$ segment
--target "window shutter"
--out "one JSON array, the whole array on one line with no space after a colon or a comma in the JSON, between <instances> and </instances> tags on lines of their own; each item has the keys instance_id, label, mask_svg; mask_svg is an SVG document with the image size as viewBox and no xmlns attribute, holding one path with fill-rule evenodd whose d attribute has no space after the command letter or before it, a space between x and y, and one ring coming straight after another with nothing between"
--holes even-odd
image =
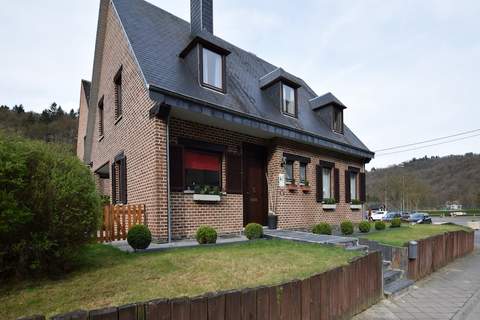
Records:
<instances>
[{"instance_id":1,"label":"window shutter","mask_svg":"<svg viewBox=\"0 0 480 320\"><path fill-rule=\"evenodd\" d=\"M230 153L226 153L226 192L233 194L242 194L242 160L241 155Z\"/></svg>"},{"instance_id":2,"label":"window shutter","mask_svg":"<svg viewBox=\"0 0 480 320\"><path fill-rule=\"evenodd\" d=\"M183 157L184 150L182 146L178 145L170 145L170 155L169 153L170 161L170 187L171 191L184 191L184 155Z\"/></svg>"},{"instance_id":3,"label":"window shutter","mask_svg":"<svg viewBox=\"0 0 480 320\"><path fill-rule=\"evenodd\" d=\"M345 173L345 201L346 203L350 203L351 202L350 185L350 171L346 170Z\"/></svg>"},{"instance_id":4,"label":"window shutter","mask_svg":"<svg viewBox=\"0 0 480 320\"><path fill-rule=\"evenodd\" d=\"M120 202L123 204L127 204L127 174L126 161L126 157L123 157L120 161L120 178Z\"/></svg>"},{"instance_id":5,"label":"window shutter","mask_svg":"<svg viewBox=\"0 0 480 320\"><path fill-rule=\"evenodd\" d=\"M316 165L316 201L318 202L322 202L323 200L323 186L322 171L322 167L318 165Z\"/></svg>"},{"instance_id":6,"label":"window shutter","mask_svg":"<svg viewBox=\"0 0 480 320\"><path fill-rule=\"evenodd\" d=\"M338 168L334 168L334 196L337 203L341 202L340 201L340 193L339 176L339 170Z\"/></svg>"},{"instance_id":7,"label":"window shutter","mask_svg":"<svg viewBox=\"0 0 480 320\"><path fill-rule=\"evenodd\" d=\"M115 162L113 162L111 166L111 185L112 183L111 191L111 202L112 204L116 204L117 199L116 198L116 191L117 187L116 176L116 169Z\"/></svg>"},{"instance_id":8,"label":"window shutter","mask_svg":"<svg viewBox=\"0 0 480 320\"><path fill-rule=\"evenodd\" d=\"M360 201L365 202L366 202L366 177L365 173L360 173L359 177L360 179L360 189L359 191Z\"/></svg>"}]
</instances>

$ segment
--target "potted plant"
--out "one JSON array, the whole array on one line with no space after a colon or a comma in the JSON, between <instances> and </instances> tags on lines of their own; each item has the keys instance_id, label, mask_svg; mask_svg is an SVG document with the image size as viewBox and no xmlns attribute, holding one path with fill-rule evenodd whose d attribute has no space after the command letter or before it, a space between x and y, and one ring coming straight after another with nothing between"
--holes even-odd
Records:
<instances>
[{"instance_id":1,"label":"potted plant","mask_svg":"<svg viewBox=\"0 0 480 320\"><path fill-rule=\"evenodd\" d=\"M311 192L310 191L310 187L309 182L310 181L306 180L301 184L301 190L305 193Z\"/></svg>"},{"instance_id":2,"label":"potted plant","mask_svg":"<svg viewBox=\"0 0 480 320\"><path fill-rule=\"evenodd\" d=\"M332 198L327 198L322 201L322 208L325 210L335 210L336 208L336 200Z\"/></svg>"},{"instance_id":3,"label":"potted plant","mask_svg":"<svg viewBox=\"0 0 480 320\"><path fill-rule=\"evenodd\" d=\"M277 229L278 221L278 217L275 212L271 211L269 211L268 214L268 219L267 224L268 222L268 228L271 229Z\"/></svg>"},{"instance_id":4,"label":"potted plant","mask_svg":"<svg viewBox=\"0 0 480 320\"><path fill-rule=\"evenodd\" d=\"M219 187L217 186L210 186L207 185L203 186L196 186L193 198L194 201L211 202L218 202L221 200Z\"/></svg>"},{"instance_id":5,"label":"potted plant","mask_svg":"<svg viewBox=\"0 0 480 320\"><path fill-rule=\"evenodd\" d=\"M297 185L295 183L295 179L291 179L289 183L287 185L287 189L292 192L296 190L297 189Z\"/></svg>"},{"instance_id":6,"label":"potted plant","mask_svg":"<svg viewBox=\"0 0 480 320\"><path fill-rule=\"evenodd\" d=\"M361 210L362 208L363 202L357 199L353 199L351 202L350 207L353 210Z\"/></svg>"}]
</instances>

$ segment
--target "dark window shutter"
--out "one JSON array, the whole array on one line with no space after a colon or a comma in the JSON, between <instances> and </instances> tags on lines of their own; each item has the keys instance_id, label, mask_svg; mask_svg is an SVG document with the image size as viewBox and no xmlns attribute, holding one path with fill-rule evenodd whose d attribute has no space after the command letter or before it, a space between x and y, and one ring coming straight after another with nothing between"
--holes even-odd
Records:
<instances>
[{"instance_id":1,"label":"dark window shutter","mask_svg":"<svg viewBox=\"0 0 480 320\"><path fill-rule=\"evenodd\" d=\"M322 202L323 200L323 186L322 171L322 167L318 165L316 167L316 201L318 202Z\"/></svg>"},{"instance_id":2,"label":"dark window shutter","mask_svg":"<svg viewBox=\"0 0 480 320\"><path fill-rule=\"evenodd\" d=\"M360 201L365 202L366 202L366 177L365 173L360 173L359 177L360 179L360 189L359 191Z\"/></svg>"},{"instance_id":3,"label":"dark window shutter","mask_svg":"<svg viewBox=\"0 0 480 320\"><path fill-rule=\"evenodd\" d=\"M242 194L242 160L241 155L230 153L226 153L226 192L234 194Z\"/></svg>"},{"instance_id":4,"label":"dark window shutter","mask_svg":"<svg viewBox=\"0 0 480 320\"><path fill-rule=\"evenodd\" d=\"M171 191L184 191L184 159L183 152L184 150L182 146L178 145L170 145L170 152L169 156L170 158L170 187Z\"/></svg>"},{"instance_id":5,"label":"dark window shutter","mask_svg":"<svg viewBox=\"0 0 480 320\"><path fill-rule=\"evenodd\" d=\"M111 166L111 181L112 185L111 190L111 200L112 204L116 204L117 199L116 198L117 183L116 178L116 165L114 161Z\"/></svg>"},{"instance_id":6,"label":"dark window shutter","mask_svg":"<svg viewBox=\"0 0 480 320\"><path fill-rule=\"evenodd\" d=\"M334 197L337 203L341 202L340 201L340 187L339 174L339 170L338 168L334 168Z\"/></svg>"},{"instance_id":7,"label":"dark window shutter","mask_svg":"<svg viewBox=\"0 0 480 320\"><path fill-rule=\"evenodd\" d=\"M346 203L350 203L351 202L350 185L350 171L346 170L345 173L345 201Z\"/></svg>"},{"instance_id":8,"label":"dark window shutter","mask_svg":"<svg viewBox=\"0 0 480 320\"><path fill-rule=\"evenodd\" d=\"M123 157L120 161L120 178L119 176L120 182L120 201L123 205L128 203L127 198L127 172L126 157Z\"/></svg>"}]
</instances>

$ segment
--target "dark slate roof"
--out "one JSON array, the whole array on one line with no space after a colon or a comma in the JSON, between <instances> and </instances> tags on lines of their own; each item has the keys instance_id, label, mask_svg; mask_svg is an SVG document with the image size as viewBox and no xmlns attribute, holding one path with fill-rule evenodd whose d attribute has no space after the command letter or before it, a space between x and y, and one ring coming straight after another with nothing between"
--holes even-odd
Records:
<instances>
[{"instance_id":1,"label":"dark slate roof","mask_svg":"<svg viewBox=\"0 0 480 320\"><path fill-rule=\"evenodd\" d=\"M295 78L301 86L298 90L298 119L284 116L278 106L273 103L265 92L260 89L260 79L266 75L280 69L253 54L243 50L211 34L204 32L200 34L201 37L222 47L231 52L227 59L227 94L219 94L201 87L184 61L179 56L194 38L191 34L189 23L143 0L112 0L131 45L146 82L148 85L224 108L225 110L243 114L291 128L369 152L368 148L345 126L344 136L334 133L329 127L311 108L310 100L318 96L302 79Z\"/></svg>"},{"instance_id":2,"label":"dark slate roof","mask_svg":"<svg viewBox=\"0 0 480 320\"><path fill-rule=\"evenodd\" d=\"M314 98L310 100L310 105L311 103L312 110L316 110L332 104L336 105L342 108L346 108L346 107L340 100L335 97L332 93L328 92L328 93L319 97Z\"/></svg>"},{"instance_id":3,"label":"dark slate roof","mask_svg":"<svg viewBox=\"0 0 480 320\"><path fill-rule=\"evenodd\" d=\"M263 76L259 79L259 85L261 89L263 89L275 83L280 80L285 80L293 84L296 88L300 87L303 82L302 80L296 77L285 71L281 68L278 68L273 71Z\"/></svg>"},{"instance_id":4,"label":"dark slate roof","mask_svg":"<svg viewBox=\"0 0 480 320\"><path fill-rule=\"evenodd\" d=\"M89 105L90 97L91 82L86 80L82 80L81 82L84 90L87 102L87 105Z\"/></svg>"}]
</instances>

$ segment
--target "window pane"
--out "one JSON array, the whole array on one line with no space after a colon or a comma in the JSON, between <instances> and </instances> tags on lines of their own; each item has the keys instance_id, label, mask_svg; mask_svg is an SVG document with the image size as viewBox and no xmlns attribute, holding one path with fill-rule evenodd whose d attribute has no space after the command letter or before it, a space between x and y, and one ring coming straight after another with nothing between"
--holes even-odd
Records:
<instances>
[{"instance_id":1,"label":"window pane","mask_svg":"<svg viewBox=\"0 0 480 320\"><path fill-rule=\"evenodd\" d=\"M291 182L293 179L293 162L290 162L290 161L286 163L285 170L285 177L287 182Z\"/></svg>"},{"instance_id":2,"label":"window pane","mask_svg":"<svg viewBox=\"0 0 480 320\"><path fill-rule=\"evenodd\" d=\"M356 200L357 198L357 175L355 172L351 172L353 173L350 173L350 184L351 200Z\"/></svg>"},{"instance_id":3,"label":"window pane","mask_svg":"<svg viewBox=\"0 0 480 320\"><path fill-rule=\"evenodd\" d=\"M331 169L329 168L323 168L322 172L323 172L322 176L323 192L323 197L324 199L331 198Z\"/></svg>"},{"instance_id":4,"label":"window pane","mask_svg":"<svg viewBox=\"0 0 480 320\"><path fill-rule=\"evenodd\" d=\"M195 190L195 186L216 186L220 187L221 155L215 153L192 150L185 150L184 157L186 186L191 190Z\"/></svg>"},{"instance_id":5,"label":"window pane","mask_svg":"<svg viewBox=\"0 0 480 320\"><path fill-rule=\"evenodd\" d=\"M222 65L222 56L211 51L207 49L203 49L203 82L207 84L221 89L223 88Z\"/></svg>"},{"instance_id":6,"label":"window pane","mask_svg":"<svg viewBox=\"0 0 480 320\"><path fill-rule=\"evenodd\" d=\"M296 114L295 109L295 89L292 88L286 85L282 85L283 95L283 112L293 115L295 115Z\"/></svg>"},{"instance_id":7,"label":"window pane","mask_svg":"<svg viewBox=\"0 0 480 320\"><path fill-rule=\"evenodd\" d=\"M305 183L306 181L306 165L305 163L301 163L300 166L300 181L301 183Z\"/></svg>"}]
</instances>

